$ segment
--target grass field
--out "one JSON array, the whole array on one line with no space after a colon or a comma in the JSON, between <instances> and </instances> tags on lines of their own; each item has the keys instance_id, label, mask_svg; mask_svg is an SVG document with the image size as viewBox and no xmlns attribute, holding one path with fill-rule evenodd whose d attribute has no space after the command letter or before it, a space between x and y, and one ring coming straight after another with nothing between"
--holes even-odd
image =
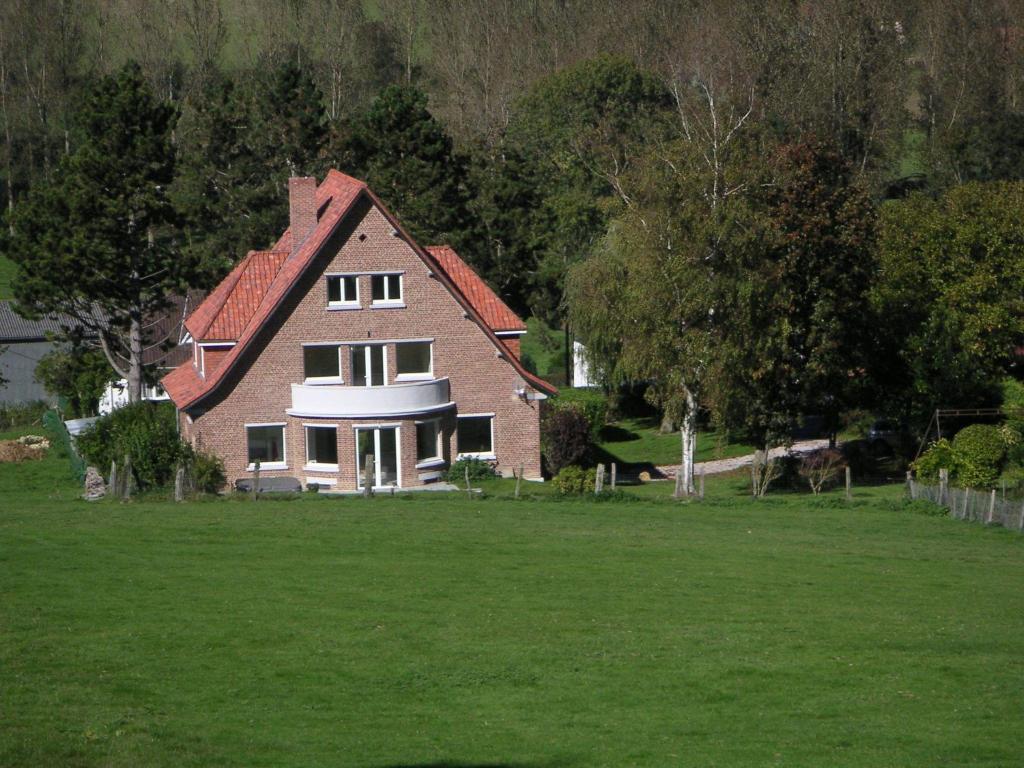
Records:
<instances>
[{"instance_id":1,"label":"grass field","mask_svg":"<svg viewBox=\"0 0 1024 768\"><path fill-rule=\"evenodd\" d=\"M218 500L177 505L155 501L89 504L79 501L57 457L0 470L0 765L14 766L737 766L1020 766L1024 703L1024 536L926 515L891 487L858 490L856 502L788 495L750 503L737 479L712 480L704 504L672 504L665 484L644 486L648 499L600 503L429 496L372 499Z\"/></svg>"}]
</instances>

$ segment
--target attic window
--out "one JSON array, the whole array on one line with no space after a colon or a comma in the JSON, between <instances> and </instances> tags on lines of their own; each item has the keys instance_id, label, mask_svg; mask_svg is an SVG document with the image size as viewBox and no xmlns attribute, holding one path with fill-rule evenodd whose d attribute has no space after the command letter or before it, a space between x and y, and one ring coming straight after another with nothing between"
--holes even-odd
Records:
<instances>
[{"instance_id":1,"label":"attic window","mask_svg":"<svg viewBox=\"0 0 1024 768\"><path fill-rule=\"evenodd\" d=\"M328 275L327 280L327 295L329 307L359 307L358 280L355 275Z\"/></svg>"},{"instance_id":2,"label":"attic window","mask_svg":"<svg viewBox=\"0 0 1024 768\"><path fill-rule=\"evenodd\" d=\"M373 305L401 305L403 298L402 274L379 274L371 276L372 300Z\"/></svg>"}]
</instances>

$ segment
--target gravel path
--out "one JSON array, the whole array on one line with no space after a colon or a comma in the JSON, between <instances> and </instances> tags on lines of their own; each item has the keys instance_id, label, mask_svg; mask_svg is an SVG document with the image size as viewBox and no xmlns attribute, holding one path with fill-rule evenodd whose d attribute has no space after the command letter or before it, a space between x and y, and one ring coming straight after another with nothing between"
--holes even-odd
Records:
<instances>
[{"instance_id":1,"label":"gravel path","mask_svg":"<svg viewBox=\"0 0 1024 768\"><path fill-rule=\"evenodd\" d=\"M706 475L728 472L752 464L753 460L753 453L748 455L702 462L696 462L695 467L695 472L702 472ZM770 451L771 458L783 456L787 453L804 453L823 448L828 447L828 440L816 440L798 441L788 448L782 447L775 448ZM667 465L655 467L663 476L674 478L680 465Z\"/></svg>"}]
</instances>

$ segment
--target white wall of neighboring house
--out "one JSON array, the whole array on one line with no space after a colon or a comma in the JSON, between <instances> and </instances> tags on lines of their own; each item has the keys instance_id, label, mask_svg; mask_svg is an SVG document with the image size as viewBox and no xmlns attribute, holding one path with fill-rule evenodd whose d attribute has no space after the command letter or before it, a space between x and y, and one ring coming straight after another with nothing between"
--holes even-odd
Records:
<instances>
[{"instance_id":1,"label":"white wall of neighboring house","mask_svg":"<svg viewBox=\"0 0 1024 768\"><path fill-rule=\"evenodd\" d=\"M128 404L127 380L123 379L109 383L100 399L98 409L100 415L107 415L116 409ZM151 401L160 401L169 400L167 393L158 385L144 385L142 395L144 400Z\"/></svg>"},{"instance_id":2,"label":"white wall of neighboring house","mask_svg":"<svg viewBox=\"0 0 1024 768\"><path fill-rule=\"evenodd\" d=\"M577 388L598 387L599 383L593 375L585 356L586 349L579 341L573 341L573 373L572 386Z\"/></svg>"}]
</instances>

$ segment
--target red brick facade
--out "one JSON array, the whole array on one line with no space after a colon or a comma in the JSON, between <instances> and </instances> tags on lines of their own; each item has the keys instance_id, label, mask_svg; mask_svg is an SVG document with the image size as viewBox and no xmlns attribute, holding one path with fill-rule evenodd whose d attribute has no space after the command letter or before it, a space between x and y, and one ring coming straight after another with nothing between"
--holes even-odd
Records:
<instances>
[{"instance_id":1,"label":"red brick facade","mask_svg":"<svg viewBox=\"0 0 1024 768\"><path fill-rule=\"evenodd\" d=\"M304 484L315 481L350 490L357 486L356 426L397 427L401 487L411 487L433 479L459 454L456 427L459 414L493 414L493 464L505 476L522 467L527 478L540 478L539 411L547 386L525 374L518 363L519 337L496 339L492 331L437 272L414 243L409 242L371 195L362 197L351 208L240 355L228 357L226 347L205 350L205 371L192 371L209 377L227 359L228 368L213 390L193 400L167 386L179 407L182 433L196 448L216 453L223 459L229 481L251 477L246 424L284 424L286 469L262 469L262 476L292 476ZM340 404L353 387L352 345L382 343L386 351L386 386L377 389L386 400L403 381L397 379L395 344L402 340L431 340L433 380L448 378L450 405L421 413L407 412L385 417L313 417L288 414L294 407L292 385L304 383L303 345L339 344L341 383L327 385ZM337 430L338 470L323 471L307 467L305 426L334 426ZM417 468L416 421L440 419L444 464ZM328 307L327 274L357 275L359 304L355 307ZM372 273L401 274L402 305L376 307L371 300Z\"/></svg>"}]
</instances>

